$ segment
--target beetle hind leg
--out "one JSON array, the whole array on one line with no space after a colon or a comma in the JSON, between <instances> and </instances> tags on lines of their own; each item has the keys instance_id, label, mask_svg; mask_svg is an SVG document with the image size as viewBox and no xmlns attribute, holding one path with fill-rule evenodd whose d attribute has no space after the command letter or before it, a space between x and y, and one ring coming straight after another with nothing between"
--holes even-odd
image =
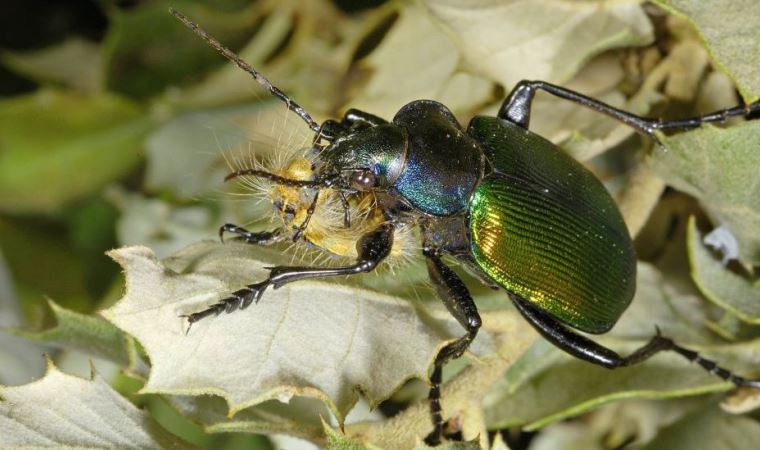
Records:
<instances>
[{"instance_id":1,"label":"beetle hind leg","mask_svg":"<svg viewBox=\"0 0 760 450\"><path fill-rule=\"evenodd\" d=\"M681 346L669 338L662 336L658 330L648 343L636 350L628 356L623 357L612 350L570 330L556 319L524 299L514 294L509 295L519 311L539 333L551 343L575 357L609 369L632 366L644 362L656 354L663 351L672 351L697 364L706 371L738 386L760 388L760 380L745 379L722 367L712 360L701 357L699 353Z\"/></svg>"},{"instance_id":2,"label":"beetle hind leg","mask_svg":"<svg viewBox=\"0 0 760 450\"><path fill-rule=\"evenodd\" d=\"M444 424L440 402L440 393L443 366L450 360L460 357L467 349L476 336L481 324L481 320L474 302L466 287L457 274L444 264L436 250L425 250L424 253L427 258L428 273L436 288L438 294L449 311L467 331L465 335L443 347L438 353L434 361L434 367L429 380L431 386L428 397L434 430L424 439L428 445L435 445L439 443L443 434Z\"/></svg>"},{"instance_id":3,"label":"beetle hind leg","mask_svg":"<svg viewBox=\"0 0 760 450\"><path fill-rule=\"evenodd\" d=\"M760 380L756 380L746 379L733 373L733 372L720 366L714 361L702 357L698 352L682 347L669 338L662 336L658 328L656 333L649 342L626 357L622 358L620 366L629 366L637 364L646 360L658 352L669 350L677 353L690 361L697 364L708 372L736 385L738 387L744 386L749 387L760 388Z\"/></svg>"},{"instance_id":4,"label":"beetle hind leg","mask_svg":"<svg viewBox=\"0 0 760 450\"><path fill-rule=\"evenodd\" d=\"M524 80L517 84L503 103L498 113L499 118L507 120L527 129L529 124L531 107L535 94L539 90L543 90L555 96L581 105L601 113L632 127L641 133L656 139L654 132L658 130L686 130L700 127L704 123L723 122L730 117L739 116L748 117L760 111L760 101L747 105L742 105L691 118L667 121L643 117L634 114L617 108L600 101L571 90L549 83L541 81L530 81Z\"/></svg>"}]
</instances>

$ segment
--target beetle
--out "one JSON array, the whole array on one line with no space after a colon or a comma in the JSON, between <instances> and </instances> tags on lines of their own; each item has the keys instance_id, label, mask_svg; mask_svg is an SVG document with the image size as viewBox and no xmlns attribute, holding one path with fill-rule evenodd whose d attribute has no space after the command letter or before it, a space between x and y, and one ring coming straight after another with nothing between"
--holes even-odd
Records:
<instances>
[{"instance_id":1,"label":"beetle","mask_svg":"<svg viewBox=\"0 0 760 450\"><path fill-rule=\"evenodd\" d=\"M548 341L576 358L610 369L638 364L663 351L673 351L734 385L760 388L760 381L742 378L657 332L646 344L625 357L577 332L600 334L609 331L630 304L636 288L636 256L628 230L611 195L592 173L549 141L529 130L531 103L539 90L606 115L657 141L657 130L685 130L760 111L760 101L686 119L665 121L641 117L559 86L541 81L522 81L513 88L494 117L476 116L464 129L446 106L433 100L415 100L401 107L391 121L357 109L349 109L340 120L328 120L320 124L276 86L182 14L172 9L171 13L298 115L315 134L314 145L317 155L306 178L289 177L256 168L239 169L225 179L247 176L260 178L310 195L301 225L271 231L253 232L229 223L220 228L220 238L227 232L250 244L265 245L289 237L295 241L304 238L322 192L331 192L341 199L346 227L350 224L349 199L371 194L383 218L356 240L356 262L339 267L281 266L271 268L268 278L245 287L209 307L186 316L190 325L206 317L243 309L260 300L264 292L298 280L372 272L391 254L396 230L410 224L419 227L428 273L442 302L467 333L443 347L436 356L430 378L429 404L433 428L425 441L436 444L442 438L444 422L440 404L441 369L450 360L462 356L482 326L478 310L464 282L441 258L451 256L491 287L503 289L521 315Z\"/></svg>"}]
</instances>

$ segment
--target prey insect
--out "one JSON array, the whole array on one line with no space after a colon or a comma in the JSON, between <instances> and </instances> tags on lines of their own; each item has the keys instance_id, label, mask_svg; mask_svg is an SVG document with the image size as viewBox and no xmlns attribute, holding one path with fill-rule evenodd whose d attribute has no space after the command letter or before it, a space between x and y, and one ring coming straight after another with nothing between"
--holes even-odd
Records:
<instances>
[{"instance_id":1,"label":"prey insect","mask_svg":"<svg viewBox=\"0 0 760 450\"><path fill-rule=\"evenodd\" d=\"M398 231L413 226L419 228L428 274L442 302L467 333L443 347L436 356L430 378L429 402L433 428L425 441L439 443L445 428L439 397L443 365L463 354L476 337L482 321L466 285L442 258L449 255L490 285L501 288L526 320L547 340L574 357L611 369L636 365L663 351L673 351L719 377L740 386L760 387L760 381L745 379L656 332L647 344L625 357L574 331L596 334L607 332L625 311L634 295L636 278L636 256L628 230L612 197L594 175L550 142L529 130L531 107L535 94L540 90L616 119L655 140L657 130L686 130L759 111L760 103L742 105L701 116L667 122L638 116L567 89L541 81L522 81L510 92L495 117L477 116L464 129L446 106L431 100L415 100L401 107L391 121L351 108L342 118L318 124L301 106L182 14L172 10L172 14L255 79L265 90L282 101L314 131L313 158L302 171L290 170L285 175L255 168L240 169L226 178L258 177L306 198L298 209L303 216L298 224L290 217L282 228L254 233L232 224L221 226L220 236L229 233L250 244L266 245L286 239L308 239L312 219L318 212L321 199L331 196L342 204L344 226L351 227L351 204L362 204L370 195L374 202L361 221L367 228L356 241L354 263L339 267L274 266L266 278L243 287L217 303L186 316L189 323L247 307L261 299L265 292L299 280L371 272L384 262L399 244Z\"/></svg>"}]
</instances>

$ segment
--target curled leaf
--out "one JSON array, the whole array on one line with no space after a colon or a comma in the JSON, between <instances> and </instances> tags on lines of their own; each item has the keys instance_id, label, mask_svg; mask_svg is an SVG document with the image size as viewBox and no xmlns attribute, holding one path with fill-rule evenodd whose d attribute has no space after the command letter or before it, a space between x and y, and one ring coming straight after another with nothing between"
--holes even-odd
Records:
<instances>
[{"instance_id":1,"label":"curled leaf","mask_svg":"<svg viewBox=\"0 0 760 450\"><path fill-rule=\"evenodd\" d=\"M716 259L701 241L701 235L696 226L693 216L689 222L687 233L689 257L693 279L701 291L706 297L719 306L726 309L745 322L756 324L760 323L760 284L754 283L750 280L728 270L719 259Z\"/></svg>"},{"instance_id":2,"label":"curled leaf","mask_svg":"<svg viewBox=\"0 0 760 450\"><path fill-rule=\"evenodd\" d=\"M194 448L162 428L152 419L111 388L106 381L95 374L90 381L65 374L50 364L44 378L26 385L14 387L0 386L0 445L4 448L37 448L44 447L154 449L172 448L179 449Z\"/></svg>"}]
</instances>

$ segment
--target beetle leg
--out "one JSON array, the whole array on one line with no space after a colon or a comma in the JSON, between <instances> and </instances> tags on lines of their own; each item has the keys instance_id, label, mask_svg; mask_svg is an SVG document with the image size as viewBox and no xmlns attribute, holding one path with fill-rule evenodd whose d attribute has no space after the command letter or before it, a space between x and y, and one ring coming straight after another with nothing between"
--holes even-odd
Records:
<instances>
[{"instance_id":1,"label":"beetle leg","mask_svg":"<svg viewBox=\"0 0 760 450\"><path fill-rule=\"evenodd\" d=\"M219 237L222 242L224 241L224 233L231 233L237 235L236 240L238 239L250 244L259 245L267 245L282 241L282 236L279 229L254 233L236 225L228 223L220 227L219 232Z\"/></svg>"},{"instance_id":2,"label":"beetle leg","mask_svg":"<svg viewBox=\"0 0 760 450\"><path fill-rule=\"evenodd\" d=\"M427 258L427 264L428 272L438 294L449 311L455 318L467 331L465 335L443 347L436 356L433 371L430 377L431 386L428 397L434 429L424 440L429 445L435 445L441 441L444 423L440 403L440 385L442 381L442 368L450 360L460 357L469 346L476 336L481 324L481 320L474 302L467 288L457 274L444 264L437 251L425 249L423 252Z\"/></svg>"},{"instance_id":3,"label":"beetle leg","mask_svg":"<svg viewBox=\"0 0 760 450\"><path fill-rule=\"evenodd\" d=\"M632 127L641 133L653 137L656 130L673 129L690 129L700 127L703 123L718 122L724 122L727 118L735 116L747 116L760 110L760 101L747 105L741 105L700 116L677 120L667 121L642 117L614 107L600 101L568 89L542 81L524 81L518 83L503 103L498 113L498 117L513 122L527 129L529 124L531 104L537 90L541 89L556 96L595 110Z\"/></svg>"},{"instance_id":4,"label":"beetle leg","mask_svg":"<svg viewBox=\"0 0 760 450\"><path fill-rule=\"evenodd\" d=\"M386 223L381 225L376 229L364 235L357 243L358 257L356 263L348 266L332 268L304 267L277 267L271 268L269 277L261 282L252 284L232 293L230 297L221 300L203 310L187 315L187 320L190 325L206 317L214 315L218 316L223 312L230 313L238 309L245 309L254 301L258 302L266 289L270 286L276 289L288 283L298 280L331 276L357 274L372 271L390 252L393 241L394 225Z\"/></svg>"},{"instance_id":5,"label":"beetle leg","mask_svg":"<svg viewBox=\"0 0 760 450\"><path fill-rule=\"evenodd\" d=\"M520 312L542 336L556 346L575 357L611 369L635 365L643 362L661 351L674 351L690 361L698 364L705 370L717 376L738 386L747 386L760 388L760 380L749 380L739 376L726 369L719 366L713 361L702 357L696 352L680 346L670 339L661 335L659 329L649 342L626 357L622 357L615 352L585 337L570 330L556 319L532 304L528 301L510 293L510 297Z\"/></svg>"}]
</instances>

